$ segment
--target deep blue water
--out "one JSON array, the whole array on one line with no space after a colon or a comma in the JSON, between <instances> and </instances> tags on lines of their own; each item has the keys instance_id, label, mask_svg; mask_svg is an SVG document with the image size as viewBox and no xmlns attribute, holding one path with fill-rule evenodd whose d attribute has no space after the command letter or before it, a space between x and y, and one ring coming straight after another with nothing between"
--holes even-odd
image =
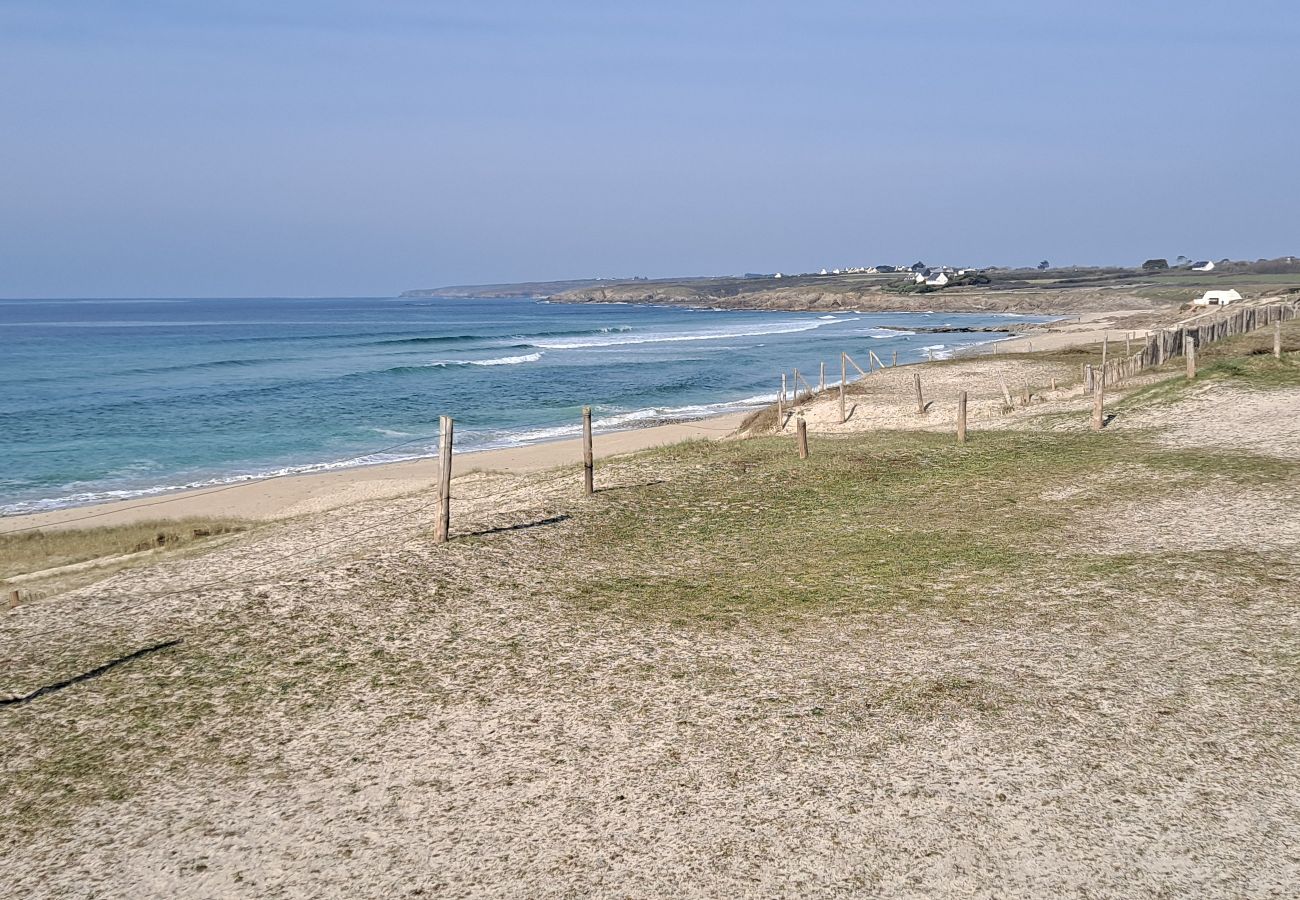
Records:
<instances>
[{"instance_id":1,"label":"deep blue water","mask_svg":"<svg viewBox=\"0 0 1300 900\"><path fill-rule=\"evenodd\" d=\"M557 438L577 433L580 406L592 404L598 431L696 417L771 401L783 368L815 373L821 360L838 376L838 353L844 349L865 365L868 348L885 358L898 349L900 363L924 358L926 347L951 348L996 337L988 334L909 335L880 330L880 325L1005 324L1006 315L839 314L721 311L626 305L561 305L529 300L379 299L300 299L0 301L0 434L4 448L0 479L0 512L14 513L132 496L271 473L396 460L435 454L438 415L455 416L458 449L472 450Z\"/></svg>"}]
</instances>

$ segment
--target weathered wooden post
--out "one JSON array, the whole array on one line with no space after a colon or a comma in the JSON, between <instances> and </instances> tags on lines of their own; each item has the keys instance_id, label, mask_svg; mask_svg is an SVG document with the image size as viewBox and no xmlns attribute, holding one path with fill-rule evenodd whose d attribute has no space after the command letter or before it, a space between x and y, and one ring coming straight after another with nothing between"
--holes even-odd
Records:
<instances>
[{"instance_id":1,"label":"weathered wooden post","mask_svg":"<svg viewBox=\"0 0 1300 900\"><path fill-rule=\"evenodd\" d=\"M1093 390L1093 406L1091 426L1093 431L1101 431L1104 425L1104 384L1101 379L1096 379Z\"/></svg>"},{"instance_id":2,"label":"weathered wooden post","mask_svg":"<svg viewBox=\"0 0 1300 900\"><path fill-rule=\"evenodd\" d=\"M793 371L792 390L792 405L797 405L799 401L799 371L796 367Z\"/></svg>"},{"instance_id":3,"label":"weathered wooden post","mask_svg":"<svg viewBox=\"0 0 1300 900\"><path fill-rule=\"evenodd\" d=\"M435 543L444 543L449 540L453 439L453 419L448 416L440 416L439 477L439 513L436 525L435 536Z\"/></svg>"},{"instance_id":4,"label":"weathered wooden post","mask_svg":"<svg viewBox=\"0 0 1300 900\"><path fill-rule=\"evenodd\" d=\"M846 355L842 351L841 356L841 376L839 388L839 409L840 423L844 424L846 420L845 400L847 373L847 366Z\"/></svg>"},{"instance_id":5,"label":"weathered wooden post","mask_svg":"<svg viewBox=\"0 0 1300 900\"><path fill-rule=\"evenodd\" d=\"M922 416L925 412L922 390L920 373L914 373L913 379L917 408L917 414Z\"/></svg>"},{"instance_id":6,"label":"weathered wooden post","mask_svg":"<svg viewBox=\"0 0 1300 900\"><path fill-rule=\"evenodd\" d=\"M1189 380L1196 378L1196 345L1191 335L1184 335L1183 349L1186 360L1186 376Z\"/></svg>"},{"instance_id":7,"label":"weathered wooden post","mask_svg":"<svg viewBox=\"0 0 1300 900\"><path fill-rule=\"evenodd\" d=\"M1273 338L1273 354L1276 359L1281 359L1281 323L1280 320L1275 323Z\"/></svg>"},{"instance_id":8,"label":"weathered wooden post","mask_svg":"<svg viewBox=\"0 0 1300 900\"><path fill-rule=\"evenodd\" d=\"M1094 373L1096 377L1100 377L1103 383L1105 383L1107 370L1108 344L1108 333L1103 338L1100 371L1099 376Z\"/></svg>"},{"instance_id":9,"label":"weathered wooden post","mask_svg":"<svg viewBox=\"0 0 1300 900\"><path fill-rule=\"evenodd\" d=\"M966 391L962 391L959 395L957 407L957 424L956 429L957 443L964 444L967 438L967 406L968 396Z\"/></svg>"},{"instance_id":10,"label":"weathered wooden post","mask_svg":"<svg viewBox=\"0 0 1300 900\"><path fill-rule=\"evenodd\" d=\"M784 423L784 405L786 393L786 375L782 372L781 379L781 386L777 401L778 416L777 431L782 430Z\"/></svg>"},{"instance_id":11,"label":"weathered wooden post","mask_svg":"<svg viewBox=\"0 0 1300 900\"><path fill-rule=\"evenodd\" d=\"M897 357L898 355L897 350L893 350L892 357L891 368L897 366Z\"/></svg>"},{"instance_id":12,"label":"weathered wooden post","mask_svg":"<svg viewBox=\"0 0 1300 900\"><path fill-rule=\"evenodd\" d=\"M932 348L926 347L927 357L927 361L931 363L934 361L933 350Z\"/></svg>"},{"instance_id":13,"label":"weathered wooden post","mask_svg":"<svg viewBox=\"0 0 1300 900\"><path fill-rule=\"evenodd\" d=\"M594 461L592 431L591 408L584 405L582 412L583 445L584 485L585 494L594 495Z\"/></svg>"},{"instance_id":14,"label":"weathered wooden post","mask_svg":"<svg viewBox=\"0 0 1300 900\"><path fill-rule=\"evenodd\" d=\"M806 421L803 415L801 414L797 416L797 431L798 453L800 459L807 459L809 455Z\"/></svg>"},{"instance_id":15,"label":"weathered wooden post","mask_svg":"<svg viewBox=\"0 0 1300 900\"><path fill-rule=\"evenodd\" d=\"M1090 392L1094 389L1096 378L1095 380L1093 368L1091 364L1085 364L1084 369L1084 378L1083 376L1085 390Z\"/></svg>"},{"instance_id":16,"label":"weathered wooden post","mask_svg":"<svg viewBox=\"0 0 1300 900\"><path fill-rule=\"evenodd\" d=\"M1052 377L1050 383L1052 392L1057 392L1057 382L1055 377Z\"/></svg>"},{"instance_id":17,"label":"weathered wooden post","mask_svg":"<svg viewBox=\"0 0 1300 900\"><path fill-rule=\"evenodd\" d=\"M16 589L9 591L8 598L8 607L11 609L15 608L20 604L21 598L20 591Z\"/></svg>"},{"instance_id":18,"label":"weathered wooden post","mask_svg":"<svg viewBox=\"0 0 1300 900\"><path fill-rule=\"evenodd\" d=\"M818 392L822 394L825 390L825 364L823 360L820 364L820 371Z\"/></svg>"}]
</instances>

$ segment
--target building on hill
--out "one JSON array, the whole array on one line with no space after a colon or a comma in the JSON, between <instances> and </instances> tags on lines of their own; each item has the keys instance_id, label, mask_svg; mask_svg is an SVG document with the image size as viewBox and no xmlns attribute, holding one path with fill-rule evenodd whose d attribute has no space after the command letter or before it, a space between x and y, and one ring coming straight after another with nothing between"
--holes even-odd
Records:
<instances>
[{"instance_id":1,"label":"building on hill","mask_svg":"<svg viewBox=\"0 0 1300 900\"><path fill-rule=\"evenodd\" d=\"M1243 300L1242 295L1235 289L1228 290L1207 290L1202 297L1193 300L1191 305L1204 307L1213 306L1225 306L1232 302Z\"/></svg>"},{"instance_id":2,"label":"building on hill","mask_svg":"<svg viewBox=\"0 0 1300 900\"><path fill-rule=\"evenodd\" d=\"M1214 262L1208 260L1195 262L1192 266L1192 271L1199 271L1206 272L1214 270L1216 266Z\"/></svg>"},{"instance_id":3,"label":"building on hill","mask_svg":"<svg viewBox=\"0 0 1300 900\"><path fill-rule=\"evenodd\" d=\"M944 286L948 284L950 280L950 276L947 272L941 271L924 279L924 283L928 286Z\"/></svg>"}]
</instances>

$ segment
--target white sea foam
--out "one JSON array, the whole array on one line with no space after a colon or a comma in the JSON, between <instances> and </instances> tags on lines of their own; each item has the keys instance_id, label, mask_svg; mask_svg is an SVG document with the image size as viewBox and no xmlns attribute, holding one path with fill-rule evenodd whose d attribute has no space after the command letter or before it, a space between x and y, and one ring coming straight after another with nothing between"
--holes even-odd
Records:
<instances>
[{"instance_id":1,"label":"white sea foam","mask_svg":"<svg viewBox=\"0 0 1300 900\"><path fill-rule=\"evenodd\" d=\"M492 366L515 365L538 361L543 357L543 352L533 352L535 353L478 360L456 360L452 359L435 361L426 365L430 367L471 366Z\"/></svg>"},{"instance_id":2,"label":"white sea foam","mask_svg":"<svg viewBox=\"0 0 1300 900\"><path fill-rule=\"evenodd\" d=\"M816 329L828 323L816 321L770 323L763 325L745 326L741 329L715 329L690 332L644 333L552 340L535 340L531 342L536 347L555 350L578 349L649 343L719 340L725 340L743 337L802 332Z\"/></svg>"},{"instance_id":3,"label":"white sea foam","mask_svg":"<svg viewBox=\"0 0 1300 900\"><path fill-rule=\"evenodd\" d=\"M468 365L483 366L514 365L539 361L543 355L540 351L535 353L481 360L474 360L468 361Z\"/></svg>"}]
</instances>

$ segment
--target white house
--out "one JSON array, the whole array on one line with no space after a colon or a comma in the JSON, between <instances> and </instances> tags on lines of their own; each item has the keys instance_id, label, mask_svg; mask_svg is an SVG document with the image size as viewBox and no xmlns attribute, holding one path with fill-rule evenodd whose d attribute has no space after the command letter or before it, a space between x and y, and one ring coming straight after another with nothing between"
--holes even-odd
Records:
<instances>
[{"instance_id":1,"label":"white house","mask_svg":"<svg viewBox=\"0 0 1300 900\"><path fill-rule=\"evenodd\" d=\"M1193 264L1192 271L1198 271L1207 272L1215 269L1215 263L1212 261L1200 261Z\"/></svg>"},{"instance_id":2,"label":"white house","mask_svg":"<svg viewBox=\"0 0 1300 900\"><path fill-rule=\"evenodd\" d=\"M1243 299L1242 295L1235 289L1229 290L1210 290L1205 292L1203 296L1192 301L1192 306L1202 306L1206 307L1216 305L1222 306Z\"/></svg>"},{"instance_id":3,"label":"white house","mask_svg":"<svg viewBox=\"0 0 1300 900\"><path fill-rule=\"evenodd\" d=\"M939 273L928 278L924 279L926 285L931 286L943 286L948 284L950 280L948 273L944 272L939 272Z\"/></svg>"}]
</instances>

